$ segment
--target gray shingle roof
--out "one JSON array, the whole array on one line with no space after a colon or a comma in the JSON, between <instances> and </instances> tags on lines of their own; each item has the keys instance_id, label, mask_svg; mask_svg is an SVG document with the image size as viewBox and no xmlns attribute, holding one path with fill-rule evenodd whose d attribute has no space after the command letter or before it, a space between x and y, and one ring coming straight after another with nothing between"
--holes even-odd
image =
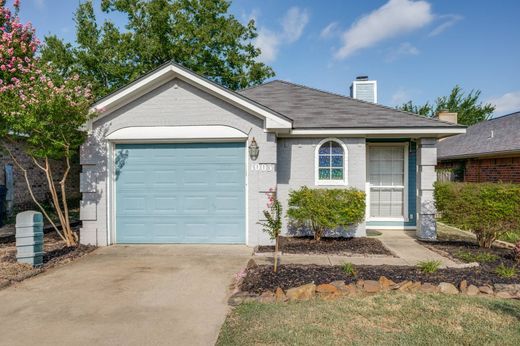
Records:
<instances>
[{"instance_id":1,"label":"gray shingle roof","mask_svg":"<svg viewBox=\"0 0 520 346\"><path fill-rule=\"evenodd\" d=\"M482 122L467 128L466 133L447 138L441 141L437 145L439 159L462 158L484 156L492 154L504 154L520 152L520 112L516 112L508 115Z\"/></svg>"},{"instance_id":2,"label":"gray shingle roof","mask_svg":"<svg viewBox=\"0 0 520 346\"><path fill-rule=\"evenodd\" d=\"M449 123L422 117L414 114L336 94L331 93L283 81L276 80L257 86L239 91L239 93L293 120L293 128L297 129L314 128L418 128L432 128L439 127L443 128L464 127Z\"/></svg>"}]
</instances>

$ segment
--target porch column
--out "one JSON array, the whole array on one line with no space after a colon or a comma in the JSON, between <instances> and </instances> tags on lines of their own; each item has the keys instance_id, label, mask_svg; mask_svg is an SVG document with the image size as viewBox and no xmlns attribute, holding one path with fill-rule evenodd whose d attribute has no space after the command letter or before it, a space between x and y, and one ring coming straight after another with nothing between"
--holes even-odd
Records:
<instances>
[{"instance_id":1,"label":"porch column","mask_svg":"<svg viewBox=\"0 0 520 346\"><path fill-rule=\"evenodd\" d=\"M416 181L417 187L417 227L416 234L419 239L435 240L437 236L437 230L435 216L436 213L433 194L436 177L435 167L437 163L437 159L436 138L422 138L418 140L417 153L417 177Z\"/></svg>"}]
</instances>

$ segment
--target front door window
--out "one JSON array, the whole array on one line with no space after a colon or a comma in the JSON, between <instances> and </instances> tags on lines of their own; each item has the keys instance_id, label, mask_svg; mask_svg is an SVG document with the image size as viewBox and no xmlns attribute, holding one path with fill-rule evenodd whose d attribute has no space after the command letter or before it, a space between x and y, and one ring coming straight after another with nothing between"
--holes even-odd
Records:
<instances>
[{"instance_id":1,"label":"front door window","mask_svg":"<svg viewBox=\"0 0 520 346\"><path fill-rule=\"evenodd\" d=\"M369 146L368 179L369 178L370 218L404 218L405 214L404 206L405 194L405 146L400 145L390 146L376 146Z\"/></svg>"}]
</instances>

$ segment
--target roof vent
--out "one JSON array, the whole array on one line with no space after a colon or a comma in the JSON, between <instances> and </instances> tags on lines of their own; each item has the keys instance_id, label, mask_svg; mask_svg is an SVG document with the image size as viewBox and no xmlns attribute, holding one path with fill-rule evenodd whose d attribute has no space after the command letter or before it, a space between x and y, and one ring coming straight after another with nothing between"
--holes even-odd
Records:
<instances>
[{"instance_id":1,"label":"roof vent","mask_svg":"<svg viewBox=\"0 0 520 346\"><path fill-rule=\"evenodd\" d=\"M361 75L363 76L357 76L350 87L350 96L353 98L372 103L377 103L377 80L369 80L368 76Z\"/></svg>"}]
</instances>

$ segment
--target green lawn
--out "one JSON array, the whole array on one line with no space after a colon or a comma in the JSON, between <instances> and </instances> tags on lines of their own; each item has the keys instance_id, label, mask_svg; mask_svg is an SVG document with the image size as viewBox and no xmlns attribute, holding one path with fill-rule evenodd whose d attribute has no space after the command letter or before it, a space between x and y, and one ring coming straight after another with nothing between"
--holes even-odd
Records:
<instances>
[{"instance_id":1,"label":"green lawn","mask_svg":"<svg viewBox=\"0 0 520 346\"><path fill-rule=\"evenodd\" d=\"M240 305L231 312L222 328L217 345L369 345L520 345L520 301L505 300L474 297L419 294L415 295L392 292L379 295L355 298L346 298L330 302L317 299L312 301L286 304L268 304L252 303Z\"/></svg>"}]
</instances>

